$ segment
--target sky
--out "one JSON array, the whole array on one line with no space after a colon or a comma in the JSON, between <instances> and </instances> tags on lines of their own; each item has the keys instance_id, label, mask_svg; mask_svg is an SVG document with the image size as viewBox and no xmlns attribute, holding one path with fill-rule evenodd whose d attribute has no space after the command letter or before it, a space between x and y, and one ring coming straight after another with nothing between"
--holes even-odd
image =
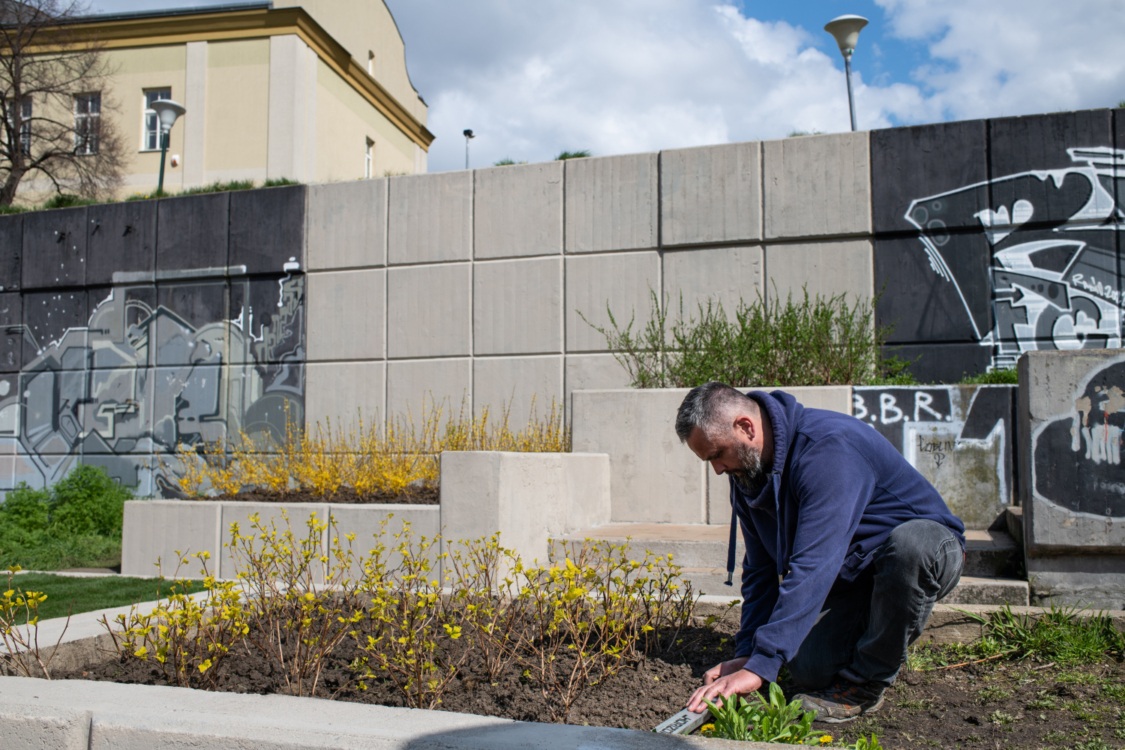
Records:
<instances>
[{"instance_id":1,"label":"sky","mask_svg":"<svg viewBox=\"0 0 1125 750\"><path fill-rule=\"evenodd\" d=\"M487 166L503 158L530 162L552 159L562 150L588 150L598 156L788 136L791 132L837 132L850 129L842 56L823 24L840 14L855 13L871 20L859 39L852 65L859 129L1114 106L1125 98L1125 2L1118 0L597 0L386 0L404 38L410 78L429 106L428 127L436 136L429 155L430 172L465 167L464 129L472 128L471 166ZM92 0L104 12L217 4L186 0Z\"/></svg>"}]
</instances>

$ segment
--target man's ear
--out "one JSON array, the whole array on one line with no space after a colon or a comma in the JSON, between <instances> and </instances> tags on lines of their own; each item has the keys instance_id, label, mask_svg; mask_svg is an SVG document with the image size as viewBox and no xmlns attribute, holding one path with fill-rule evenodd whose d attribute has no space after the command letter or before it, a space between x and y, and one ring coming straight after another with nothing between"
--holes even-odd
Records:
<instances>
[{"instance_id":1,"label":"man's ear","mask_svg":"<svg viewBox=\"0 0 1125 750\"><path fill-rule=\"evenodd\" d=\"M736 433L740 432L746 436L752 442L756 435L756 429L753 421L748 415L740 415L734 420L733 427Z\"/></svg>"}]
</instances>

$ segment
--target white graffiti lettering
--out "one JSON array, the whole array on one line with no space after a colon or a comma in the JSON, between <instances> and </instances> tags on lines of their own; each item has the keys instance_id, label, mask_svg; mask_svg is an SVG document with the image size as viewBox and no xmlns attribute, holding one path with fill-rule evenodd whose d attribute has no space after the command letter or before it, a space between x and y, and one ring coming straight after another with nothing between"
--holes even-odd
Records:
<instances>
[{"instance_id":1,"label":"white graffiti lettering","mask_svg":"<svg viewBox=\"0 0 1125 750\"><path fill-rule=\"evenodd\" d=\"M896 400L893 395L883 392L880 396L880 403L881 415L880 420L884 425L896 423L904 418L904 412L896 405Z\"/></svg>"},{"instance_id":2,"label":"white graffiti lettering","mask_svg":"<svg viewBox=\"0 0 1125 750\"><path fill-rule=\"evenodd\" d=\"M868 414L864 400L858 393L853 393L853 416L858 419L862 420L869 415Z\"/></svg>"},{"instance_id":3,"label":"white graffiti lettering","mask_svg":"<svg viewBox=\"0 0 1125 750\"><path fill-rule=\"evenodd\" d=\"M927 412L940 422L943 418L943 415L931 408L933 401L933 396L923 391L917 391L915 394L914 417L914 421L920 421L920 411Z\"/></svg>"},{"instance_id":4,"label":"white graffiti lettering","mask_svg":"<svg viewBox=\"0 0 1125 750\"><path fill-rule=\"evenodd\" d=\"M1082 434L1086 441L1087 446L1085 458L1099 464L1105 462L1115 465L1121 465L1121 455L1122 429L1114 425L1096 424L1095 426L1082 428Z\"/></svg>"},{"instance_id":5,"label":"white graffiti lettering","mask_svg":"<svg viewBox=\"0 0 1125 750\"><path fill-rule=\"evenodd\" d=\"M1119 304L1121 300L1121 295L1120 291L1099 281L1092 277L1087 281L1082 273L1077 273L1072 276L1071 282L1073 286L1081 288L1091 293L1108 300Z\"/></svg>"}]
</instances>

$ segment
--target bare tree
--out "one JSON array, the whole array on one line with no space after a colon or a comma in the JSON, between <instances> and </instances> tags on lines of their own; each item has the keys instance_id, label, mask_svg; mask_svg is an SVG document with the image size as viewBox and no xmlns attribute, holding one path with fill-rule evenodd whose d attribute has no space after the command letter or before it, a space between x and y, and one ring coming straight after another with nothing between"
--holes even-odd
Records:
<instances>
[{"instance_id":1,"label":"bare tree","mask_svg":"<svg viewBox=\"0 0 1125 750\"><path fill-rule=\"evenodd\" d=\"M78 0L0 0L0 189L0 206L10 206L23 179L46 181L56 193L68 192L91 198L101 197L120 185L124 153L123 142L107 114L115 110L108 94L110 71L101 47L81 23L76 23L89 9Z\"/></svg>"}]
</instances>

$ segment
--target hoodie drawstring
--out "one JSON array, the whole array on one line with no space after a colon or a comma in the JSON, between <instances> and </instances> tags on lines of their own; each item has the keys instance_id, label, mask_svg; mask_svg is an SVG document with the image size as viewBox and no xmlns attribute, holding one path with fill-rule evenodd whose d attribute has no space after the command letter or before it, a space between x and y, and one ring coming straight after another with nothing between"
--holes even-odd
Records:
<instances>
[{"instance_id":1,"label":"hoodie drawstring","mask_svg":"<svg viewBox=\"0 0 1125 750\"><path fill-rule=\"evenodd\" d=\"M732 516L730 528L729 542L727 560L727 566L728 578L724 585L733 586L733 575L735 567L738 516L732 500Z\"/></svg>"}]
</instances>

